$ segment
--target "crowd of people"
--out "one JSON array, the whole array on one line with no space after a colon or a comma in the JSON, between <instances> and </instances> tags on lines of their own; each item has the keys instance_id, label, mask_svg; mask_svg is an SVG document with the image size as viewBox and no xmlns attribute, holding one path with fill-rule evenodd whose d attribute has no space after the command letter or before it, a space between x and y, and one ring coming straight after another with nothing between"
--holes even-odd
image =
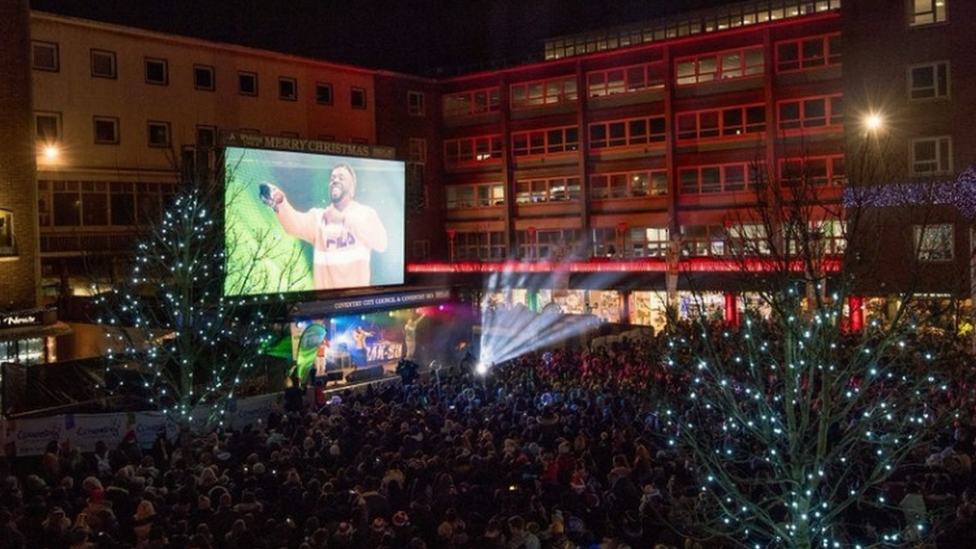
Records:
<instances>
[{"instance_id":1,"label":"crowd of people","mask_svg":"<svg viewBox=\"0 0 976 549\"><path fill-rule=\"evenodd\" d=\"M324 405L309 397L299 406L282 407L264 420L237 430L216 430L204 436L160 437L151 448L141 448L131 436L114 449L101 444L90 454L53 441L43 457L4 461L8 471L0 491L0 545L13 548L86 549L297 549L388 548L435 549L704 548L724 546L722 538L696 539L673 527L696 505L696 480L685 455L664 443L653 400L681 390L681 383L660 365L665 338L653 337L616 342L600 349L537 351L493 367L486 377L456 367L422 376L407 385L390 381L330 392ZM970 488L969 466L974 452L972 432L962 422L945 440L953 461L926 464L925 472L891 489L906 516L937 508L955 511L940 529L940 547L976 547L976 498Z\"/></svg>"}]
</instances>

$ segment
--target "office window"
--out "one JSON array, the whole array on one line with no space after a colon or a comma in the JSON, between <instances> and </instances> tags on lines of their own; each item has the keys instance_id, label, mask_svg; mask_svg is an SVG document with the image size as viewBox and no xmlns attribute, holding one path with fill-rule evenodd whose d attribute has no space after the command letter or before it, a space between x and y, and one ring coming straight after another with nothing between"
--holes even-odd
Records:
<instances>
[{"instance_id":1,"label":"office window","mask_svg":"<svg viewBox=\"0 0 976 549\"><path fill-rule=\"evenodd\" d=\"M944 174L951 173L952 169L951 153L952 155L951 139L948 135L931 138L912 139L911 146L912 174L916 176Z\"/></svg>"},{"instance_id":2,"label":"office window","mask_svg":"<svg viewBox=\"0 0 976 549\"><path fill-rule=\"evenodd\" d=\"M238 91L240 95L254 96L258 96L258 77L257 73L244 71L240 71L238 74Z\"/></svg>"},{"instance_id":3,"label":"office window","mask_svg":"<svg viewBox=\"0 0 976 549\"><path fill-rule=\"evenodd\" d=\"M945 22L947 19L947 4L952 0L904 0L907 2L908 26L921 26Z\"/></svg>"},{"instance_id":4,"label":"office window","mask_svg":"<svg viewBox=\"0 0 976 549\"><path fill-rule=\"evenodd\" d=\"M676 81L678 85L690 85L719 80L739 78L762 75L764 68L764 57L762 48L758 47L696 56L676 60Z\"/></svg>"},{"instance_id":5,"label":"office window","mask_svg":"<svg viewBox=\"0 0 976 549\"><path fill-rule=\"evenodd\" d=\"M914 247L918 260L935 262L950 261L954 260L954 232L952 224L936 224L932 225L917 225L913 226Z\"/></svg>"},{"instance_id":6,"label":"office window","mask_svg":"<svg viewBox=\"0 0 976 549\"><path fill-rule=\"evenodd\" d=\"M197 126L196 131L196 146L199 148L211 148L216 146L216 128L213 126Z\"/></svg>"},{"instance_id":7,"label":"office window","mask_svg":"<svg viewBox=\"0 0 976 549\"><path fill-rule=\"evenodd\" d=\"M367 94L365 88L353 87L351 90L351 108L356 109L367 109Z\"/></svg>"},{"instance_id":8,"label":"office window","mask_svg":"<svg viewBox=\"0 0 976 549\"><path fill-rule=\"evenodd\" d=\"M91 74L93 77L114 79L117 78L116 56L115 52L103 50L92 49L90 53L91 67Z\"/></svg>"},{"instance_id":9,"label":"office window","mask_svg":"<svg viewBox=\"0 0 976 549\"><path fill-rule=\"evenodd\" d=\"M31 60L33 69L56 72L59 71L59 49L57 43L37 41L32 41L32 55Z\"/></svg>"},{"instance_id":10,"label":"office window","mask_svg":"<svg viewBox=\"0 0 976 549\"><path fill-rule=\"evenodd\" d=\"M193 69L194 79L194 85L195 89L207 91L211 91L215 90L215 78L214 67L203 65L194 65Z\"/></svg>"},{"instance_id":11,"label":"office window","mask_svg":"<svg viewBox=\"0 0 976 549\"><path fill-rule=\"evenodd\" d=\"M278 83L279 91L279 99L290 101L297 101L297 81L295 78L285 77L279 77Z\"/></svg>"},{"instance_id":12,"label":"office window","mask_svg":"<svg viewBox=\"0 0 976 549\"><path fill-rule=\"evenodd\" d=\"M119 133L119 119L115 117L96 116L94 119L94 135L96 144L118 144L120 140Z\"/></svg>"},{"instance_id":13,"label":"office window","mask_svg":"<svg viewBox=\"0 0 976 549\"><path fill-rule=\"evenodd\" d=\"M808 69L831 65L839 65L841 61L841 43L840 34L806 38L801 40L781 42L776 45L776 64L777 72L783 72Z\"/></svg>"},{"instance_id":14,"label":"office window","mask_svg":"<svg viewBox=\"0 0 976 549\"><path fill-rule=\"evenodd\" d=\"M809 157L785 159L780 161L779 174L781 184L785 187L837 185L843 185L846 181L846 175L844 167L844 155L831 155L822 157Z\"/></svg>"},{"instance_id":15,"label":"office window","mask_svg":"<svg viewBox=\"0 0 976 549\"><path fill-rule=\"evenodd\" d=\"M168 85L168 61L164 59L152 58L147 57L144 61L145 80L146 84L163 85Z\"/></svg>"},{"instance_id":16,"label":"office window","mask_svg":"<svg viewBox=\"0 0 976 549\"><path fill-rule=\"evenodd\" d=\"M486 183L484 184L462 185L453 185L446 187L446 209L462 209L504 205L504 187L499 183Z\"/></svg>"},{"instance_id":17,"label":"office window","mask_svg":"<svg viewBox=\"0 0 976 549\"><path fill-rule=\"evenodd\" d=\"M523 204L548 202L579 201L581 189L579 177L558 177L543 179L521 179L516 182L516 203Z\"/></svg>"},{"instance_id":18,"label":"office window","mask_svg":"<svg viewBox=\"0 0 976 549\"><path fill-rule=\"evenodd\" d=\"M579 132L576 126L519 132L513 132L512 139L513 155L517 157L523 156L551 154L574 151L578 150L579 140Z\"/></svg>"},{"instance_id":19,"label":"office window","mask_svg":"<svg viewBox=\"0 0 976 549\"><path fill-rule=\"evenodd\" d=\"M655 170L647 171L640 171L593 174L590 178L590 196L594 199L625 198L640 198L648 196L662 196L667 194L667 175L665 170Z\"/></svg>"},{"instance_id":20,"label":"office window","mask_svg":"<svg viewBox=\"0 0 976 549\"><path fill-rule=\"evenodd\" d=\"M665 139L665 117L650 117L624 120L618 120L591 124L589 129L590 148L595 149L644 145L651 143L663 143Z\"/></svg>"},{"instance_id":21,"label":"office window","mask_svg":"<svg viewBox=\"0 0 976 549\"><path fill-rule=\"evenodd\" d=\"M169 147L171 144L171 131L169 122L153 121L149 121L147 127L148 145L151 147Z\"/></svg>"},{"instance_id":22,"label":"office window","mask_svg":"<svg viewBox=\"0 0 976 549\"><path fill-rule=\"evenodd\" d=\"M577 95L576 77L563 77L555 79L517 84L511 85L511 105L513 109L526 108L577 101Z\"/></svg>"},{"instance_id":23,"label":"office window","mask_svg":"<svg viewBox=\"0 0 976 549\"><path fill-rule=\"evenodd\" d=\"M679 189L680 194L703 194L740 191L755 188L755 179L749 166L745 164L725 164L723 165L693 167L680 169L678 173Z\"/></svg>"},{"instance_id":24,"label":"office window","mask_svg":"<svg viewBox=\"0 0 976 549\"><path fill-rule=\"evenodd\" d=\"M62 133L61 126L61 114L56 112L35 112L35 129L37 140L50 144L60 141Z\"/></svg>"},{"instance_id":25,"label":"office window","mask_svg":"<svg viewBox=\"0 0 976 549\"><path fill-rule=\"evenodd\" d=\"M416 116L421 116L425 114L425 93L413 91L408 91L407 96L408 110L408 114Z\"/></svg>"},{"instance_id":26,"label":"office window","mask_svg":"<svg viewBox=\"0 0 976 549\"><path fill-rule=\"evenodd\" d=\"M677 117L678 135L679 140L721 137L732 137L765 132L765 105L754 105L752 106L735 107L718 110L710 110L686 113L679 113Z\"/></svg>"},{"instance_id":27,"label":"office window","mask_svg":"<svg viewBox=\"0 0 976 549\"><path fill-rule=\"evenodd\" d=\"M820 128L830 126L840 126L843 122L843 101L840 95L813 97L780 102L778 106L779 118L779 129L784 130L804 128Z\"/></svg>"},{"instance_id":28,"label":"office window","mask_svg":"<svg viewBox=\"0 0 976 549\"><path fill-rule=\"evenodd\" d=\"M912 100L945 99L949 97L949 61L939 62L909 67L909 95Z\"/></svg>"},{"instance_id":29,"label":"office window","mask_svg":"<svg viewBox=\"0 0 976 549\"><path fill-rule=\"evenodd\" d=\"M444 118L467 116L496 112L500 109L500 88L489 88L446 95L443 98L443 114Z\"/></svg>"},{"instance_id":30,"label":"office window","mask_svg":"<svg viewBox=\"0 0 976 549\"><path fill-rule=\"evenodd\" d=\"M662 62L651 63L588 73L586 77L587 92L591 98L625 93L631 93L654 89L662 89L664 84L664 67Z\"/></svg>"},{"instance_id":31,"label":"office window","mask_svg":"<svg viewBox=\"0 0 976 549\"><path fill-rule=\"evenodd\" d=\"M627 230L627 238L625 238L625 257L666 257L671 244L668 227L634 227Z\"/></svg>"},{"instance_id":32,"label":"office window","mask_svg":"<svg viewBox=\"0 0 976 549\"><path fill-rule=\"evenodd\" d=\"M470 163L486 162L499 160L502 155L501 137L496 135L449 140L444 141L445 161L446 166Z\"/></svg>"},{"instance_id":33,"label":"office window","mask_svg":"<svg viewBox=\"0 0 976 549\"><path fill-rule=\"evenodd\" d=\"M333 105L333 90L331 84L319 82L315 84L316 96L316 103L322 105Z\"/></svg>"}]
</instances>

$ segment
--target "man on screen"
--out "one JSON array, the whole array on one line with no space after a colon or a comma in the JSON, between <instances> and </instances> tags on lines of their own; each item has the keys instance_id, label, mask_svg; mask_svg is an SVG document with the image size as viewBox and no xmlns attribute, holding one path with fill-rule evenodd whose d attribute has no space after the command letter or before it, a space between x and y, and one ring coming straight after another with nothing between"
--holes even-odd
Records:
<instances>
[{"instance_id":1,"label":"man on screen","mask_svg":"<svg viewBox=\"0 0 976 549\"><path fill-rule=\"evenodd\" d=\"M355 201L357 178L352 166L342 163L333 167L329 184L331 203L327 208L312 208L305 212L298 211L291 205L282 191L271 182L259 183L259 194L263 202L272 207L285 232L311 243L314 249L313 270L315 289L327 289L370 286L370 259L372 251L383 252L387 249L387 232L375 209Z\"/></svg>"}]
</instances>

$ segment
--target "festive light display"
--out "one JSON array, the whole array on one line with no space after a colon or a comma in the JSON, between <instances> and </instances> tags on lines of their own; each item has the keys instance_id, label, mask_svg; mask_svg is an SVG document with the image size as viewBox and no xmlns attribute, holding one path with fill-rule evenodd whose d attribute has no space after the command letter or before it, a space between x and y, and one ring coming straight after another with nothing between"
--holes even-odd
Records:
<instances>
[{"instance_id":1,"label":"festive light display","mask_svg":"<svg viewBox=\"0 0 976 549\"><path fill-rule=\"evenodd\" d=\"M98 320L117 343L116 350L109 352L105 380L119 380L104 389L113 394L142 395L148 405L165 412L182 424L188 424L198 407L206 407L210 413L208 424L220 423L223 413L241 387L251 382L262 361L263 348L270 342L277 313L284 303L282 296L264 296L260 299L224 298L221 288L225 275L224 229L211 206L223 199L212 184L193 185L175 198L160 223L152 227L138 247L130 275L96 299L102 315ZM117 369L128 370L129 376L110 375Z\"/></svg>"}]
</instances>

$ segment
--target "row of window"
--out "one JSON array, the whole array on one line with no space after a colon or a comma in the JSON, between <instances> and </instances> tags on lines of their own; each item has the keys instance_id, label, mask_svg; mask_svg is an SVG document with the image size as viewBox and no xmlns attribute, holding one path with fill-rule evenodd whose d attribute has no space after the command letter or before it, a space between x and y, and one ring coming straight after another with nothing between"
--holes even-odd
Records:
<instances>
[{"instance_id":1,"label":"row of window","mask_svg":"<svg viewBox=\"0 0 976 549\"><path fill-rule=\"evenodd\" d=\"M715 54L702 55L678 61L677 81L680 85L762 74L762 54L753 48ZM663 73L659 62L587 73L586 80L588 94L593 97L636 92L664 87ZM779 65L784 72L790 67L807 68L839 63L839 35L783 43L778 53ZM551 105L577 100L575 79L566 76L538 82L512 84L512 109ZM950 94L950 66L948 61L936 61L908 67L908 98L917 101L948 98ZM444 99L443 116L447 118L468 116L496 112L500 109L500 97L498 87L446 95ZM798 115L804 111L806 105L798 104L794 107Z\"/></svg>"},{"instance_id":2,"label":"row of window","mask_svg":"<svg viewBox=\"0 0 976 549\"><path fill-rule=\"evenodd\" d=\"M36 70L55 72L60 71L59 45L54 42L32 41L32 67ZM90 52L90 62L91 76L95 78L114 79L119 78L116 52L107 50L92 48ZM144 82L149 85L168 86L170 82L169 60L162 58L144 57ZM216 91L216 68L212 65L194 64L192 68L192 84L194 89L202 91ZM243 96L258 96L260 89L258 72L239 70L237 74L237 93ZM299 83L297 78L285 76L278 76L276 90L278 99L286 101L297 101L299 97ZM332 83L316 82L313 89L316 103L320 105L332 105L334 96ZM350 87L350 106L354 109L367 109L367 90L361 87ZM414 114L423 114L425 108L423 94L418 92L409 92L407 100L409 113Z\"/></svg>"},{"instance_id":3,"label":"row of window","mask_svg":"<svg viewBox=\"0 0 976 549\"><path fill-rule=\"evenodd\" d=\"M153 184L128 182L39 180L38 185L38 200L39 222L42 227L97 227L116 226L123 227L149 224L158 221L176 190L176 184Z\"/></svg>"},{"instance_id":4,"label":"row of window","mask_svg":"<svg viewBox=\"0 0 976 549\"><path fill-rule=\"evenodd\" d=\"M61 141L63 133L61 112L36 111L35 116L35 129L37 140L48 145L56 145ZM121 143L121 123L118 117L95 115L93 119L93 138L95 144L106 145L117 145ZM154 148L168 148L174 146L171 123L167 121L150 120L146 122L145 137L147 145ZM194 145L207 148L216 146L218 129L214 126L206 125L196 125ZM410 153L426 155L426 140L412 140ZM334 135L320 134L317 139L328 141L336 140ZM251 128L241 128L239 132L259 134L259 130ZM298 132L282 132L281 135L287 137L299 137ZM351 138L350 142L366 144L366 138ZM422 150L418 151L412 147L422 145ZM423 162L414 158L415 162Z\"/></svg>"},{"instance_id":5,"label":"row of window","mask_svg":"<svg viewBox=\"0 0 976 549\"><path fill-rule=\"evenodd\" d=\"M764 175L749 163L729 164L682 168L678 170L679 190L682 194L700 194L742 191L755 188ZM653 196L663 196L668 194L667 170L638 170L632 171L592 174L589 179L589 197L594 200L638 198ZM780 160L778 180L784 187L842 185L846 180L842 155ZM569 201L578 201L581 196L580 177L569 176L533 179L520 179L516 181L515 197L517 204L528 204ZM446 205L448 209L479 208L505 204L504 185L497 182L448 186L446 190Z\"/></svg>"}]
</instances>

